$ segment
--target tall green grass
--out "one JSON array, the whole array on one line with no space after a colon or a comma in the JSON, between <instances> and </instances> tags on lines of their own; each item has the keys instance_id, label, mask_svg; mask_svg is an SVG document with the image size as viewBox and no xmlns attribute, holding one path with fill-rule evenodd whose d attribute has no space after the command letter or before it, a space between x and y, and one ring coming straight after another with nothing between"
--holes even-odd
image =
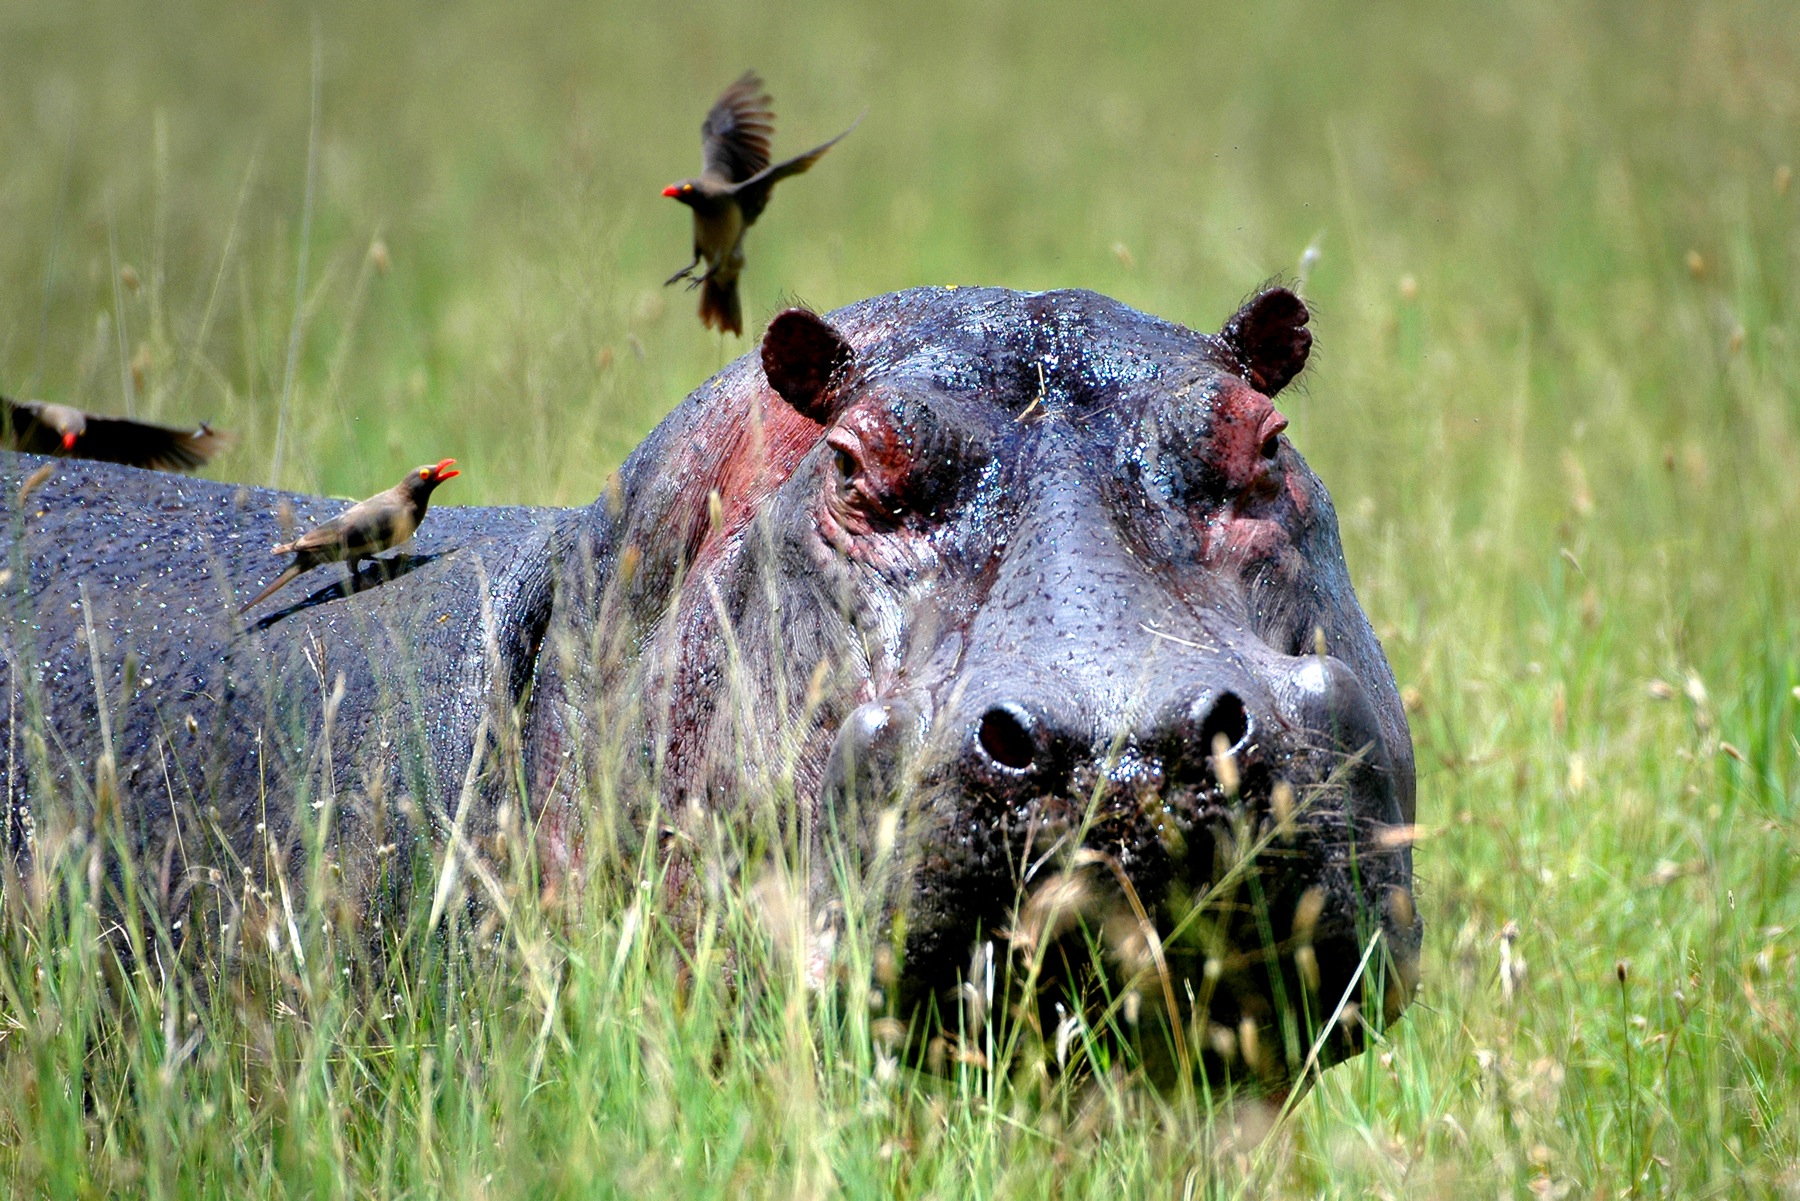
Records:
<instances>
[{"instance_id":1,"label":"tall green grass","mask_svg":"<svg viewBox=\"0 0 1800 1201\"><path fill-rule=\"evenodd\" d=\"M864 982L813 991L749 866L712 904L696 948L646 898L655 863L623 867L576 901L539 905L524 872L501 880L506 917L483 930L456 904L428 938L430 888L402 928L350 936L321 893L243 935L232 971L198 975L141 944L104 939L88 866L107 844L103 822L39 884L9 879L0 965L0 1179L18 1195L281 1196L874 1195L1792 1195L1800 1186L1800 537L1800 188L1790 183L1800 136L1800 28L1784 4L1224 5L757 9L717 4L670 14L539 3L494 8L328 5L309 12L209 2L168 10L84 2L0 8L0 389L240 431L213 476L362 496L445 454L468 469L440 501L585 503L662 411L744 345L704 334L663 276L686 259L686 213L655 192L696 165L698 119L722 83L754 64L777 94L779 149L813 144L868 106L869 119L805 178L784 184L750 239L745 303L752 322L794 297L824 308L920 282L1089 287L1205 328L1269 275L1304 276L1320 349L1288 411L1292 436L1335 494L1353 577L1406 689L1420 760L1419 904L1428 929L1421 1000L1375 1051L1327 1073L1281 1123L1253 1099L1184 1102L1103 1072L1078 1086L962 1062L933 1077L893 1066Z\"/></svg>"}]
</instances>

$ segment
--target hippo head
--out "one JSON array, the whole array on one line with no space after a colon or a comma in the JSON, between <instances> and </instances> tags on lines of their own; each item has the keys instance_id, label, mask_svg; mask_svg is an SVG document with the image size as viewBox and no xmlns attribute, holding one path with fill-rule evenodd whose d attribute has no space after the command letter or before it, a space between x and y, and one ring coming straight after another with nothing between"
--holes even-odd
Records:
<instances>
[{"instance_id":1,"label":"hippo head","mask_svg":"<svg viewBox=\"0 0 1800 1201\"><path fill-rule=\"evenodd\" d=\"M883 297L827 317L793 309L776 317L761 342L761 378L721 377L715 392L750 391L751 435L691 434L685 451L714 486L686 544L684 598L658 620L673 715L668 766L675 792L720 804L726 775L775 710L752 701L731 721L720 662L747 662L756 692L788 695L808 723L792 747L798 797L818 836L853 848L863 880L877 880L906 1000L945 1003L996 960L1064 1007L1137 994L1132 1010L1171 1011L1183 1066L1290 1078L1315 1045L1326 1063L1361 1046L1360 1023L1397 1015L1412 993L1421 930L1411 902L1412 747L1390 668L1348 581L1329 495L1289 441L1275 397L1303 368L1311 342L1303 302L1280 288L1256 295L1215 335L1201 335L1093 294L929 289Z\"/></svg>"}]
</instances>

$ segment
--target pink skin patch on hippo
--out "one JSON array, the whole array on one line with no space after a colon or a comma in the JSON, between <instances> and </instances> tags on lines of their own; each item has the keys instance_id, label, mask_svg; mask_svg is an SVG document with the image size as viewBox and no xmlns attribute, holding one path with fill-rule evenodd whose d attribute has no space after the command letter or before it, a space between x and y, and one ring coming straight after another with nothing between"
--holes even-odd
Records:
<instances>
[{"instance_id":1,"label":"pink skin patch on hippo","mask_svg":"<svg viewBox=\"0 0 1800 1201\"><path fill-rule=\"evenodd\" d=\"M746 404L722 403L701 417L673 473L682 482L667 509L665 528L678 533L696 571L711 560L763 505L767 498L784 484L825 433L825 427L787 403L765 381L752 385ZM837 332L858 345L881 333L881 328L865 331L842 325ZM710 498L715 492L719 499L719 529L713 529Z\"/></svg>"},{"instance_id":2,"label":"pink skin patch on hippo","mask_svg":"<svg viewBox=\"0 0 1800 1201\"><path fill-rule=\"evenodd\" d=\"M815 521L821 538L848 561L874 570L896 585L929 581L936 573L935 551L927 527L916 520L921 488L919 454L910 433L895 424L887 399L872 392L841 413L825 437L834 457L816 502Z\"/></svg>"},{"instance_id":3,"label":"pink skin patch on hippo","mask_svg":"<svg viewBox=\"0 0 1800 1201\"><path fill-rule=\"evenodd\" d=\"M683 481L679 494L668 506L667 528L678 537L696 571L708 563L774 491L784 483L821 436L821 427L794 409L765 387L755 390L748 403L706 415L674 473ZM711 496L719 496L720 528L713 529Z\"/></svg>"},{"instance_id":4,"label":"pink skin patch on hippo","mask_svg":"<svg viewBox=\"0 0 1800 1201\"><path fill-rule=\"evenodd\" d=\"M832 492L826 509L843 534L861 535L893 527L904 499L907 481L914 465L912 452L878 405L864 401L844 412L826 436L838 460L835 465L838 485Z\"/></svg>"}]
</instances>

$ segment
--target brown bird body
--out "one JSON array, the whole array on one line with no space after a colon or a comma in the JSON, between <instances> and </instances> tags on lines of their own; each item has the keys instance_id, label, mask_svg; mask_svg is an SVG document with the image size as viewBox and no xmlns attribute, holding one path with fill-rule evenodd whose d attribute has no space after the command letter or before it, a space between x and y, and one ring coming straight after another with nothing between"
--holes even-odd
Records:
<instances>
[{"instance_id":1,"label":"brown bird body","mask_svg":"<svg viewBox=\"0 0 1800 1201\"><path fill-rule=\"evenodd\" d=\"M701 289L699 313L704 325L737 334L743 332L737 281L744 264L743 236L765 208L774 183L809 169L822 155L857 126L861 118L837 136L799 156L771 166L769 155L775 120L770 99L758 74L750 70L725 90L709 112L702 127L704 158L701 176L669 185L662 194L680 201L694 211L693 261L665 282L670 285L683 278ZM694 274L703 259L708 267L699 277Z\"/></svg>"},{"instance_id":2,"label":"brown bird body","mask_svg":"<svg viewBox=\"0 0 1800 1201\"><path fill-rule=\"evenodd\" d=\"M37 400L16 402L0 397L0 419L4 419L6 440L15 449L29 453L93 459L152 469L184 471L198 468L231 443L231 438L202 423L194 430L184 430L131 419L92 414L71 406Z\"/></svg>"},{"instance_id":3,"label":"brown bird body","mask_svg":"<svg viewBox=\"0 0 1800 1201\"><path fill-rule=\"evenodd\" d=\"M437 485L461 473L448 469L456 460L446 458L436 464L418 467L392 488L353 505L343 513L288 542L271 547L271 554L294 554L294 561L272 582L238 611L244 613L306 571L331 562L347 562L353 578L362 560L403 543L415 533L427 512L430 495Z\"/></svg>"}]
</instances>

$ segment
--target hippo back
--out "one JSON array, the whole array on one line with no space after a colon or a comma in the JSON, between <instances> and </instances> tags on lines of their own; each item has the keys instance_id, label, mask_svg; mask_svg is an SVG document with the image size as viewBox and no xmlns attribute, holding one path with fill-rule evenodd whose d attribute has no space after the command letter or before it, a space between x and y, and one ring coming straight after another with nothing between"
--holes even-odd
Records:
<instances>
[{"instance_id":1,"label":"hippo back","mask_svg":"<svg viewBox=\"0 0 1800 1201\"><path fill-rule=\"evenodd\" d=\"M534 509L433 507L415 539L350 580L344 566L329 566L304 575L244 615L237 609L287 562L269 547L343 510L342 501L198 480L115 465L0 455L0 493L13 503L5 525L5 582L0 587L0 677L6 696L8 827L14 853L30 857L41 840L83 836L98 808L175 895L199 879L259 882L296 851L306 815L324 815L332 843L369 852L343 858L369 867L422 833L420 818L451 810L478 747L477 775L491 774L548 614L551 568L561 515Z\"/></svg>"}]
</instances>

